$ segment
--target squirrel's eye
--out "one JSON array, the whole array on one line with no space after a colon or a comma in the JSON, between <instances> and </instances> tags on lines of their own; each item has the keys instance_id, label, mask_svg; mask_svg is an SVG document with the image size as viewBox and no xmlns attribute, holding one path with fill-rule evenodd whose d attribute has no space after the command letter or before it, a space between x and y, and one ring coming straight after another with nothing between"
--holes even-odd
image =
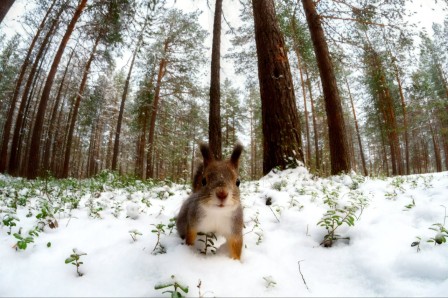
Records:
<instances>
[{"instance_id":1,"label":"squirrel's eye","mask_svg":"<svg viewBox=\"0 0 448 298\"><path fill-rule=\"evenodd\" d=\"M202 185L205 186L206 184L206 178L203 178L202 181Z\"/></svg>"},{"instance_id":2,"label":"squirrel's eye","mask_svg":"<svg viewBox=\"0 0 448 298\"><path fill-rule=\"evenodd\" d=\"M238 178L236 181L236 186L239 187L240 185L240 181Z\"/></svg>"}]
</instances>

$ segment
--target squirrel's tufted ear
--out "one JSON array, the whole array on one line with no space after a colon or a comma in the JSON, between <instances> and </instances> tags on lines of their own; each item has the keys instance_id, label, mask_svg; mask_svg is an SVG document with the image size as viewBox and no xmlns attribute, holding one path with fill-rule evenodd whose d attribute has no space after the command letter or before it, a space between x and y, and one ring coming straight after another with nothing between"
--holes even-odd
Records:
<instances>
[{"instance_id":1,"label":"squirrel's tufted ear","mask_svg":"<svg viewBox=\"0 0 448 298\"><path fill-rule=\"evenodd\" d=\"M231 164L237 169L238 169L239 163L239 159L241 155L244 148L242 144L239 142L238 141L235 145L232 153L230 159Z\"/></svg>"},{"instance_id":2,"label":"squirrel's tufted ear","mask_svg":"<svg viewBox=\"0 0 448 298\"><path fill-rule=\"evenodd\" d=\"M213 159L213 157L210 151L209 145L206 143L201 142L199 145L200 150L203 157L204 163L204 167L205 169L208 165Z\"/></svg>"}]
</instances>

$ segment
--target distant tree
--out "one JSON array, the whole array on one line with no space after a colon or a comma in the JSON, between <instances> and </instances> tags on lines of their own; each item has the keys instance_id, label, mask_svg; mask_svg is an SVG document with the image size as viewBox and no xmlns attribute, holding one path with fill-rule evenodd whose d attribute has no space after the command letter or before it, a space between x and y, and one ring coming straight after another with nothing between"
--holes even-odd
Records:
<instances>
[{"instance_id":1,"label":"distant tree","mask_svg":"<svg viewBox=\"0 0 448 298\"><path fill-rule=\"evenodd\" d=\"M283 37L277 22L274 0L252 0L255 30L255 36L258 60L258 72L262 105L263 141L263 173L266 174L276 167L284 169L298 161L303 163L304 159L302 149L301 130L288 58Z\"/></svg>"}]
</instances>

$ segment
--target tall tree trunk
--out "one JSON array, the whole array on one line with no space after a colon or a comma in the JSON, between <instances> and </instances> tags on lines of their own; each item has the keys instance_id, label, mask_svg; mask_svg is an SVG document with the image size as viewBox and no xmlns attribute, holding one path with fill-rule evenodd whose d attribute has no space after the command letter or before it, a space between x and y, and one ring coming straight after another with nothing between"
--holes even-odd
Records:
<instances>
[{"instance_id":1,"label":"tall tree trunk","mask_svg":"<svg viewBox=\"0 0 448 298\"><path fill-rule=\"evenodd\" d=\"M39 66L46 52L48 43L51 43L51 39L52 37L58 21L55 19L51 27L47 33L40 47L28 77L22 96L17 116L12 140L10 156L9 165L9 173L13 175L17 175L18 165L18 159L20 154L19 147L20 135L23 129L23 121L26 116L25 109L28 101L31 100L30 94L31 88Z\"/></svg>"},{"instance_id":2,"label":"tall tree trunk","mask_svg":"<svg viewBox=\"0 0 448 298\"><path fill-rule=\"evenodd\" d=\"M159 102L160 98L160 92L162 83L162 79L165 75L166 69L168 63L164 56L162 57L160 62L159 67L156 84L154 97L151 114L151 118L149 130L148 141L149 149L148 147L147 168L147 173L146 178L154 178L154 163L153 165L154 156L153 156L155 144L154 140L155 132L155 128ZM166 54L169 45L168 41L165 41L164 51L164 55Z\"/></svg>"},{"instance_id":3,"label":"tall tree trunk","mask_svg":"<svg viewBox=\"0 0 448 298\"><path fill-rule=\"evenodd\" d=\"M298 46L299 45L295 46L295 51L298 61L298 65L301 84L302 90L302 94L304 106L305 129L306 131L306 141L307 145L306 152L305 164L309 166L311 165L311 142L309 124L308 110L307 106L306 95L306 87L305 82L303 77L302 64L301 58L300 54L298 50Z\"/></svg>"},{"instance_id":4,"label":"tall tree trunk","mask_svg":"<svg viewBox=\"0 0 448 298\"><path fill-rule=\"evenodd\" d=\"M437 172L441 172L442 170L442 160L440 150L439 142L437 136L434 131L433 127L431 123L429 123L431 135L432 137L434 153L436 166L436 170Z\"/></svg>"},{"instance_id":5,"label":"tall tree trunk","mask_svg":"<svg viewBox=\"0 0 448 298\"><path fill-rule=\"evenodd\" d=\"M56 120L58 108L59 108L62 95L62 92L65 81L66 76L68 72L71 61L75 52L75 47L70 55L60 83L51 115L49 123L49 126L45 143L45 147L43 161L43 170L50 170L49 162L50 160L50 154L51 150L54 140L54 133L55 127L57 123Z\"/></svg>"},{"instance_id":6,"label":"tall tree trunk","mask_svg":"<svg viewBox=\"0 0 448 298\"><path fill-rule=\"evenodd\" d=\"M315 152L315 167L316 171L319 171L320 167L320 163L319 144L319 138L317 126L316 113L314 103L313 93L311 83L311 79L309 75L308 76L308 71L306 67L305 68L305 73L307 78L306 81L309 94L310 98L311 109L313 125L314 140Z\"/></svg>"},{"instance_id":7,"label":"tall tree trunk","mask_svg":"<svg viewBox=\"0 0 448 298\"><path fill-rule=\"evenodd\" d=\"M313 44L322 83L327 119L329 134L330 155L331 163L331 172L333 175L343 172L349 172L351 168L350 161L349 150L341 101L332 64L320 18L316 10L315 4L313 0L302 0L302 2Z\"/></svg>"},{"instance_id":8,"label":"tall tree trunk","mask_svg":"<svg viewBox=\"0 0 448 298\"><path fill-rule=\"evenodd\" d=\"M18 77L13 95L10 106L4 126L3 133L3 137L2 146L0 150L0 173L5 172L8 167L8 156L7 156L9 140L12 126L14 111L16 107L16 103L19 95L23 80L25 76L28 66L31 62L31 55L37 41L52 10L56 0L53 0L52 4L47 11L37 30L29 47L23 63L21 67L19 76ZM6 4L5 9L9 1L11 6L14 1L7 0L2 4L0 6ZM2 12L0 7L0 24L2 18L1 16ZM7 10L2 11L6 14Z\"/></svg>"},{"instance_id":9,"label":"tall tree trunk","mask_svg":"<svg viewBox=\"0 0 448 298\"><path fill-rule=\"evenodd\" d=\"M47 103L48 102L51 90L58 66L60 62L68 41L78 20L82 13L87 3L87 0L80 0L72 19L69 24L57 51L49 72L47 78L39 104L34 126L32 133L30 154L28 160L28 166L26 176L30 179L36 178L40 173L40 152L42 139L41 139Z\"/></svg>"},{"instance_id":10,"label":"tall tree trunk","mask_svg":"<svg viewBox=\"0 0 448 298\"><path fill-rule=\"evenodd\" d=\"M83 95L91 65L96 53L97 47L102 36L100 32L96 40L89 58L85 66L83 76L79 87L74 105L73 112L67 136L67 140L65 148L64 165L63 167L62 178L68 177L69 173L70 156L71 154L72 141L79 108Z\"/></svg>"},{"instance_id":11,"label":"tall tree trunk","mask_svg":"<svg viewBox=\"0 0 448 298\"><path fill-rule=\"evenodd\" d=\"M408 131L407 116L405 99L403 94L403 90L399 73L397 65L393 62L394 66L396 79L398 84L401 103L403 115L404 137L405 137L405 155L406 169L405 174L408 175L410 174L410 170L409 151L409 136Z\"/></svg>"},{"instance_id":12,"label":"tall tree trunk","mask_svg":"<svg viewBox=\"0 0 448 298\"><path fill-rule=\"evenodd\" d=\"M134 51L129 69L128 74L126 79L121 101L119 113L117 121L117 125L115 135L114 147L113 152L112 161L112 165L111 167L114 172L117 168L117 163L119 151L120 136L125 104L127 97L129 86L130 81L135 60L135 59L140 48L141 40L140 38Z\"/></svg>"},{"instance_id":13,"label":"tall tree trunk","mask_svg":"<svg viewBox=\"0 0 448 298\"><path fill-rule=\"evenodd\" d=\"M210 149L215 158L220 159L222 158L222 144L221 127L220 104L220 55L221 33L222 0L215 0L215 7L214 22L213 33L211 67L210 99L209 126L209 143Z\"/></svg>"},{"instance_id":14,"label":"tall tree trunk","mask_svg":"<svg viewBox=\"0 0 448 298\"><path fill-rule=\"evenodd\" d=\"M348 82L346 77L345 79L349 96L351 104L352 111L354 119L356 132L362 163L363 170L364 176L368 176L367 166L366 165L364 153L362 145L362 143L359 128L353 100L352 96Z\"/></svg>"},{"instance_id":15,"label":"tall tree trunk","mask_svg":"<svg viewBox=\"0 0 448 298\"><path fill-rule=\"evenodd\" d=\"M295 100L294 89L284 40L276 18L274 0L252 0L254 19L256 44L258 60L258 73L260 85L260 91L262 106L263 151L263 173L268 174L275 166L284 169L296 161L303 162L304 158L302 150L301 131L299 118Z\"/></svg>"},{"instance_id":16,"label":"tall tree trunk","mask_svg":"<svg viewBox=\"0 0 448 298\"><path fill-rule=\"evenodd\" d=\"M11 7L14 4L15 0L2 0L0 3L0 25L1 23Z\"/></svg>"}]
</instances>

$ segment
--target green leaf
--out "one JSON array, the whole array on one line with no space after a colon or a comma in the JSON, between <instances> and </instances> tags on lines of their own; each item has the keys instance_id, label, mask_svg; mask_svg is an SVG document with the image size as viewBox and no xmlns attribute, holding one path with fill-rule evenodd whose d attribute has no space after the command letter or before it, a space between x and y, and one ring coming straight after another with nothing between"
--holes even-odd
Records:
<instances>
[{"instance_id":1,"label":"green leaf","mask_svg":"<svg viewBox=\"0 0 448 298\"><path fill-rule=\"evenodd\" d=\"M51 246L51 242L48 242L47 245L48 248L52 247Z\"/></svg>"},{"instance_id":2,"label":"green leaf","mask_svg":"<svg viewBox=\"0 0 448 298\"><path fill-rule=\"evenodd\" d=\"M73 262L75 259L71 257L70 257L66 259L65 262L67 264Z\"/></svg>"}]
</instances>

